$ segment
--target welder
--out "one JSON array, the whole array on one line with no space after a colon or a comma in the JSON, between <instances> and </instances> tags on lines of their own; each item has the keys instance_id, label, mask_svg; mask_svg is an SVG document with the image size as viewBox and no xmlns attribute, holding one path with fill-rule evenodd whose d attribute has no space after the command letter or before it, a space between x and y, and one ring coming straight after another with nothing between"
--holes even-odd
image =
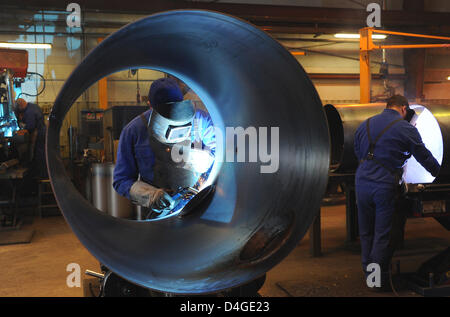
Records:
<instances>
[{"instance_id":1,"label":"welder","mask_svg":"<svg viewBox=\"0 0 450 317\"><path fill-rule=\"evenodd\" d=\"M389 271L392 254L390 242L393 216L396 208L396 202L399 198L402 179L403 167L406 160L412 156L432 175L437 177L441 166L425 146L417 129L406 120L411 117L412 110L406 98L400 95L394 95L387 100L387 105L383 112L368 119L359 126L355 134L355 141L354 145L355 153L360 163L357 170L355 179L359 229L361 248L361 257L362 265L366 278L373 272L372 265L368 268L369 264L378 264L381 271L380 285L374 286L379 290L390 290Z\"/></svg>"},{"instance_id":2,"label":"welder","mask_svg":"<svg viewBox=\"0 0 450 317\"><path fill-rule=\"evenodd\" d=\"M29 155L30 167L30 171L29 175L34 178L47 178L47 171L45 153L45 141L46 127L44 121L44 116L40 107L36 104L28 102L21 98L17 98L15 105L15 113L20 127L28 131L30 138Z\"/></svg>"},{"instance_id":3,"label":"welder","mask_svg":"<svg viewBox=\"0 0 450 317\"><path fill-rule=\"evenodd\" d=\"M211 166L195 160L188 162L173 162L170 153L175 142L187 137L187 143L192 146L183 147L184 152L188 151L192 154L199 154L210 153L214 158L216 145L214 126L208 114L201 110L194 110L193 104L188 100L183 100L183 93L178 82L172 78L163 78L155 81L150 87L149 96L150 109L132 120L123 130L120 137L114 176L113 186L117 192L131 200L136 204L146 207L150 210L145 218L150 219L167 209L172 209L174 203L169 192L178 186L191 185L196 182L198 177L210 171ZM228 296L254 296L264 283L266 274L239 287L223 291ZM196 158L205 159L205 155L200 155Z\"/></svg>"},{"instance_id":4,"label":"welder","mask_svg":"<svg viewBox=\"0 0 450 317\"><path fill-rule=\"evenodd\" d=\"M170 78L162 78L153 82L150 88L148 98L151 108L131 121L123 130L120 137L115 168L113 185L116 191L136 204L148 208L146 218L153 218L163 211L167 211L175 206L171 194L180 187L193 187L200 175L212 166L215 149L215 140L213 123L210 117L206 112L199 110L195 111L191 101L183 99L183 94L177 82ZM200 162L189 160L193 154L203 152L202 158L208 160L209 164L202 170L197 169ZM181 160L174 160L173 154L175 145L185 144L179 148L184 152Z\"/></svg>"}]
</instances>

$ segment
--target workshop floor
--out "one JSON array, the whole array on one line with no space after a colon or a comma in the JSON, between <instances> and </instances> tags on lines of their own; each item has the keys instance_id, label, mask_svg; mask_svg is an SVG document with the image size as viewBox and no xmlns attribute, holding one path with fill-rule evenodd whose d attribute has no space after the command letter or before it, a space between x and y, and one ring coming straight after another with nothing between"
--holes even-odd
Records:
<instances>
[{"instance_id":1,"label":"workshop floor","mask_svg":"<svg viewBox=\"0 0 450 317\"><path fill-rule=\"evenodd\" d=\"M308 234L285 260L268 272L266 283L260 291L261 296L396 296L392 293L384 294L366 291L360 268L359 247L357 243L345 244L345 205L322 207L322 241L323 255L315 259L309 255L309 241ZM83 296L83 287L70 288L65 284L69 273L65 270L70 263L79 263L82 272L87 269L98 270L98 263L77 239L61 216L34 218L31 224L25 224L23 228L33 228L35 232L30 244L0 245L0 296ZM399 252L395 259L400 261L401 270L405 272L416 270L419 264L437 252L450 245L450 233L433 219L412 219L407 222L405 248ZM400 296L418 296L407 290L399 290Z\"/></svg>"}]
</instances>

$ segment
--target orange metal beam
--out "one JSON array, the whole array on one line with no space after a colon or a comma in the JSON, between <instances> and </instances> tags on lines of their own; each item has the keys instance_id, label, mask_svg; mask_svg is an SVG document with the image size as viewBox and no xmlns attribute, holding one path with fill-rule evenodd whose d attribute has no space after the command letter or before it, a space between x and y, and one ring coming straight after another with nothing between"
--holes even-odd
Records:
<instances>
[{"instance_id":1,"label":"orange metal beam","mask_svg":"<svg viewBox=\"0 0 450 317\"><path fill-rule=\"evenodd\" d=\"M374 45L376 46L372 49L403 49L422 48L443 48L450 47L450 44L415 44L413 45Z\"/></svg>"},{"instance_id":2,"label":"orange metal beam","mask_svg":"<svg viewBox=\"0 0 450 317\"><path fill-rule=\"evenodd\" d=\"M450 37L435 36L391 31L381 30L368 27L360 29L360 103L369 103L371 99L370 91L371 91L370 55L371 50L388 49L406 49L429 48L441 48L450 47L450 43L440 44L422 44L400 45L377 45L373 44L372 35L374 33L394 35L412 37L432 39L446 40L450 41Z\"/></svg>"},{"instance_id":3,"label":"orange metal beam","mask_svg":"<svg viewBox=\"0 0 450 317\"><path fill-rule=\"evenodd\" d=\"M107 81L107 77L104 78L98 81L98 98L99 106L97 106L101 109L107 109L108 107L108 98ZM97 41L99 43L104 39L102 38L98 38Z\"/></svg>"},{"instance_id":4,"label":"orange metal beam","mask_svg":"<svg viewBox=\"0 0 450 317\"><path fill-rule=\"evenodd\" d=\"M399 32L382 30L378 29L372 29L372 32L375 33L393 35L403 36L412 37L422 38L433 39L446 40L450 40L450 37L437 36L429 35L418 34Z\"/></svg>"},{"instance_id":5,"label":"orange metal beam","mask_svg":"<svg viewBox=\"0 0 450 317\"><path fill-rule=\"evenodd\" d=\"M360 30L360 55L359 53L360 61L360 104L370 103L371 97L371 78L370 59L370 55L371 33L369 28L364 28Z\"/></svg>"}]
</instances>

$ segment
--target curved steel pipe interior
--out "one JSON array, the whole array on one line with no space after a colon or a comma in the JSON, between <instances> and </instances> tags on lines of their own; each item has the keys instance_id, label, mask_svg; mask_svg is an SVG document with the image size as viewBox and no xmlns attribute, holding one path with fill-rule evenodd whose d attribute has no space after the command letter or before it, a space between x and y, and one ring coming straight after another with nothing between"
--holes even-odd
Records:
<instances>
[{"instance_id":1,"label":"curved steel pipe interior","mask_svg":"<svg viewBox=\"0 0 450 317\"><path fill-rule=\"evenodd\" d=\"M307 231L318 209L327 183L329 160L329 142L326 118L317 92L302 67L289 52L264 32L237 18L209 11L170 11L147 17L124 27L107 38L82 61L69 77L59 94L50 115L47 139L47 158L50 178L57 201L67 221L78 238L95 257L114 272L129 281L151 289L178 294L198 294L215 292L243 284L262 275L282 260L297 244ZM131 68L147 68L166 72L180 78L196 92L206 105L216 127L225 132L225 127L257 127L279 127L279 164L276 173L261 173L260 168L268 162L225 162L217 165L214 196L196 207L196 212L180 217L175 217L149 222L115 218L100 212L80 195L68 177L61 159L59 149L59 134L64 117L76 99L90 86L100 79L112 73Z\"/></svg>"}]
</instances>

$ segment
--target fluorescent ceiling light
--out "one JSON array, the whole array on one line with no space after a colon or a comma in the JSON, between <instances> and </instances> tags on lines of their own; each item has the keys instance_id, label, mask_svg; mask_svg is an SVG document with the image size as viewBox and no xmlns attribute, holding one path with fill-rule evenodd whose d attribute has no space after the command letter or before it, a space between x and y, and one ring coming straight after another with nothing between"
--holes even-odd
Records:
<instances>
[{"instance_id":1,"label":"fluorescent ceiling light","mask_svg":"<svg viewBox=\"0 0 450 317\"><path fill-rule=\"evenodd\" d=\"M360 38L360 34L346 33L338 33L333 36L337 38L348 39L358 39ZM372 39L384 39L388 36L387 35L383 34L372 34Z\"/></svg>"},{"instance_id":2,"label":"fluorescent ceiling light","mask_svg":"<svg viewBox=\"0 0 450 317\"><path fill-rule=\"evenodd\" d=\"M0 48L6 48L25 49L50 49L52 48L51 44L39 43L10 43L0 42Z\"/></svg>"},{"instance_id":3,"label":"fluorescent ceiling light","mask_svg":"<svg viewBox=\"0 0 450 317\"><path fill-rule=\"evenodd\" d=\"M360 37L360 35L358 34L352 34L342 33L338 33L334 35L336 38L353 39L359 39Z\"/></svg>"},{"instance_id":4,"label":"fluorescent ceiling light","mask_svg":"<svg viewBox=\"0 0 450 317\"><path fill-rule=\"evenodd\" d=\"M372 39L386 39L387 37L387 35L383 34L372 34Z\"/></svg>"}]
</instances>

